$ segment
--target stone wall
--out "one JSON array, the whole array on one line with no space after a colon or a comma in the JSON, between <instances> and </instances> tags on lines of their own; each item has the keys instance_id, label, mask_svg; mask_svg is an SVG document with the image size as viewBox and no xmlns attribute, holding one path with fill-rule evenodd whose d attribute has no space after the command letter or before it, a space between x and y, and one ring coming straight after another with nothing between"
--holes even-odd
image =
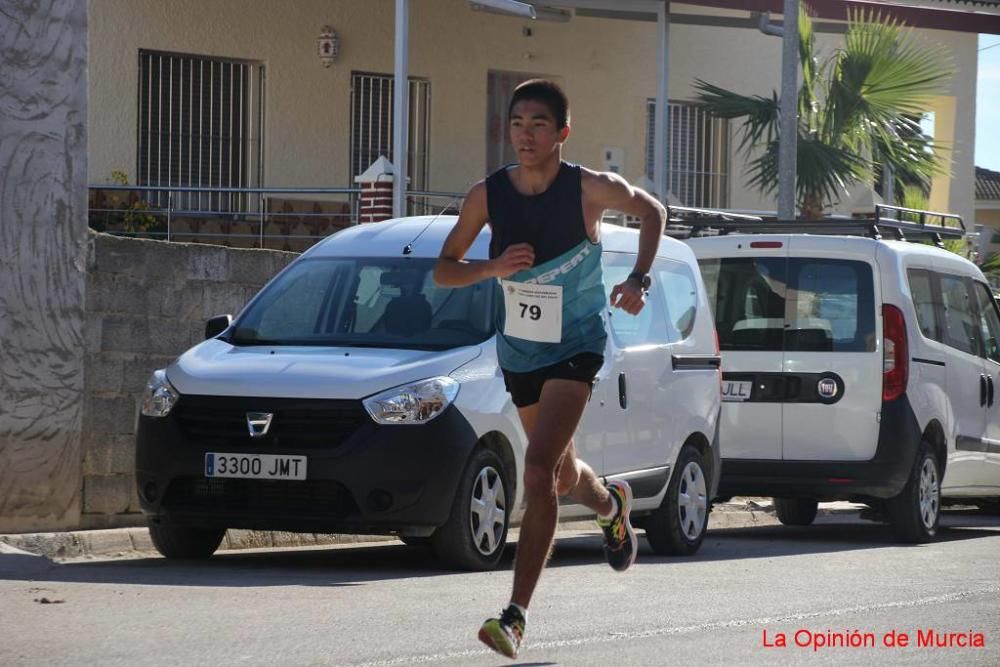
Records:
<instances>
[{"instance_id":1,"label":"stone wall","mask_svg":"<svg viewBox=\"0 0 1000 667\"><path fill-rule=\"evenodd\" d=\"M238 312L262 285L298 255L287 252L121 238L91 231L87 264L87 290L82 463L82 501L81 528L104 528L142 524L133 476L134 440L140 393L153 370L163 367L189 347L203 339L205 320L215 315Z\"/></svg>"},{"instance_id":2,"label":"stone wall","mask_svg":"<svg viewBox=\"0 0 1000 667\"><path fill-rule=\"evenodd\" d=\"M84 376L84 361L80 353L84 339L85 259L87 232L87 0L0 0L0 533L33 530L58 530L76 525L80 514L80 466Z\"/></svg>"}]
</instances>

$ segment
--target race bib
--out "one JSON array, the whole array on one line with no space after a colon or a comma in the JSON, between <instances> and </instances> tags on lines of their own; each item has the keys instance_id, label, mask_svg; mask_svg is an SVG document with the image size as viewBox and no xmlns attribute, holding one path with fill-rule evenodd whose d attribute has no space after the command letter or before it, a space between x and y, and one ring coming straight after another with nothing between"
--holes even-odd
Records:
<instances>
[{"instance_id":1,"label":"race bib","mask_svg":"<svg viewBox=\"0 0 1000 667\"><path fill-rule=\"evenodd\" d=\"M548 343L561 343L562 331L563 287L555 285L541 285L500 280L504 296L506 316L505 320L504 335L532 341Z\"/></svg>"}]
</instances>

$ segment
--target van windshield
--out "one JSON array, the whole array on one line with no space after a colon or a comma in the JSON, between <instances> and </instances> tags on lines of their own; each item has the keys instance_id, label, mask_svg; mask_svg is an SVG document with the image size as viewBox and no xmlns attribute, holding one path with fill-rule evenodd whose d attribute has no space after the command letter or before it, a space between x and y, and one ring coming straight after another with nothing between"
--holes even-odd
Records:
<instances>
[{"instance_id":1,"label":"van windshield","mask_svg":"<svg viewBox=\"0 0 1000 667\"><path fill-rule=\"evenodd\" d=\"M298 261L268 285L238 318L227 341L234 345L282 345L376 347L428 350L440 350L481 343L494 334L492 306L494 290L492 280L461 288L436 287L432 275L434 259L381 258L311 258Z\"/></svg>"},{"instance_id":2,"label":"van windshield","mask_svg":"<svg viewBox=\"0 0 1000 667\"><path fill-rule=\"evenodd\" d=\"M714 315L721 350L760 351L867 352L875 351L875 310L872 271L870 265L859 261L819 258L747 258L704 259L699 262Z\"/></svg>"}]
</instances>

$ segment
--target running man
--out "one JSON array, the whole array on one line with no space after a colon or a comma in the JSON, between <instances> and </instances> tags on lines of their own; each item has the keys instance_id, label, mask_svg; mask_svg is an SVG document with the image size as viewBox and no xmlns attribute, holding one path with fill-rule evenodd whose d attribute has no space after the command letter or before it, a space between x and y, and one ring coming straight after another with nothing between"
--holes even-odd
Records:
<instances>
[{"instance_id":1,"label":"running man","mask_svg":"<svg viewBox=\"0 0 1000 667\"><path fill-rule=\"evenodd\" d=\"M613 209L641 219L638 254L633 273L611 291L610 305L635 316L643 308L650 272L666 218L665 209L645 191L633 187L617 174L596 172L562 161L561 150L570 133L568 100L556 83L535 79L517 86L509 105L510 138L519 162L503 168L471 187L456 224L446 240L433 274L438 285L459 287L490 279L499 279L503 298L497 304L497 354L504 378L528 440L523 481L525 509L518 542L511 600L499 617L487 620L479 631L479 639L498 652L514 659L522 641L529 602L551 550L558 517L558 496L568 496L597 512L609 565L624 572L636 559L636 537L629 520L632 496L628 483L615 481L604 487L590 466L576 457L573 438L603 359L607 335L601 313L606 306L601 263L600 220L605 210ZM489 261L465 262L464 256L486 223L492 229Z\"/></svg>"}]
</instances>

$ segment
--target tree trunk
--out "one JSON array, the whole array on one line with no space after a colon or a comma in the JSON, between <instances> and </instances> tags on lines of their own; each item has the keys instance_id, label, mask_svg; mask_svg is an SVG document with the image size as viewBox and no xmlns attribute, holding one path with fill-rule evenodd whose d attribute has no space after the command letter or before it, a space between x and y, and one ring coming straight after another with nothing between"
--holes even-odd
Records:
<instances>
[{"instance_id":1,"label":"tree trunk","mask_svg":"<svg viewBox=\"0 0 1000 667\"><path fill-rule=\"evenodd\" d=\"M824 214L824 204L822 194L815 192L811 192L804 195L800 208L800 214L803 219L808 220L818 220L823 218Z\"/></svg>"}]
</instances>

